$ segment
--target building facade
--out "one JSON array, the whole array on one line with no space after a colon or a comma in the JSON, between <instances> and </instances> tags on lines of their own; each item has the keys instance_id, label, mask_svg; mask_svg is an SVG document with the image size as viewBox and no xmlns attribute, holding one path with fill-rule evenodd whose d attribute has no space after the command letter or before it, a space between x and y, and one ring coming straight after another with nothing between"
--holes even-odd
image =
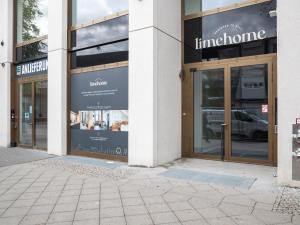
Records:
<instances>
[{"instance_id":1,"label":"building facade","mask_svg":"<svg viewBox=\"0 0 300 225\"><path fill-rule=\"evenodd\" d=\"M300 101L297 95L300 79L298 75L300 24L299 0L229 0L225 1L213 0L92 0L87 5L85 0L14 0L0 0L0 146L9 147L19 146L47 151L55 155L79 155L125 161L130 165L151 167L163 164L182 157L188 157L277 166L279 183L285 185L300 186L300 154L298 141L300 137Z\"/></svg>"}]
</instances>

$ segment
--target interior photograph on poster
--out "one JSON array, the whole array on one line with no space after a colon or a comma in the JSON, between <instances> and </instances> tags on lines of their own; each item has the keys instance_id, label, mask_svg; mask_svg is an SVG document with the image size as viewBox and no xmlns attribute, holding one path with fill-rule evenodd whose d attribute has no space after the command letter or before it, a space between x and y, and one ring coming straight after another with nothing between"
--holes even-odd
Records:
<instances>
[{"instance_id":1,"label":"interior photograph on poster","mask_svg":"<svg viewBox=\"0 0 300 225\"><path fill-rule=\"evenodd\" d=\"M71 137L71 149L75 150L113 155L128 156L128 67L117 68L83 73L72 75L71 82L71 108L70 115Z\"/></svg>"}]
</instances>

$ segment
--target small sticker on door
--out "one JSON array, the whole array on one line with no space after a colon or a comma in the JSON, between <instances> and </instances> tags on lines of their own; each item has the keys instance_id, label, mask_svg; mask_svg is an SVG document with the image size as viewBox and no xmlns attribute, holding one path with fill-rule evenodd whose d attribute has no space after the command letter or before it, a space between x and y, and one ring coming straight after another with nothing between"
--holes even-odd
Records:
<instances>
[{"instance_id":1,"label":"small sticker on door","mask_svg":"<svg viewBox=\"0 0 300 225\"><path fill-rule=\"evenodd\" d=\"M29 119L30 118L30 114L29 113L25 113L25 119Z\"/></svg>"},{"instance_id":2,"label":"small sticker on door","mask_svg":"<svg viewBox=\"0 0 300 225\"><path fill-rule=\"evenodd\" d=\"M262 105L262 113L268 113L268 105Z\"/></svg>"}]
</instances>

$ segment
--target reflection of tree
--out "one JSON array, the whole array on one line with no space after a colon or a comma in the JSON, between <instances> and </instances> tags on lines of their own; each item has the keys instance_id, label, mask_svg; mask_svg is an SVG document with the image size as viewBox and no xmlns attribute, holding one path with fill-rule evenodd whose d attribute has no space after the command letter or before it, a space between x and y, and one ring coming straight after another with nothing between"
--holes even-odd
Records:
<instances>
[{"instance_id":1,"label":"reflection of tree","mask_svg":"<svg viewBox=\"0 0 300 225\"><path fill-rule=\"evenodd\" d=\"M23 3L23 30L22 34L23 40L29 40L35 37L38 37L40 33L40 30L36 23L37 16L38 17L43 15L38 6L38 0L24 0Z\"/></svg>"}]
</instances>

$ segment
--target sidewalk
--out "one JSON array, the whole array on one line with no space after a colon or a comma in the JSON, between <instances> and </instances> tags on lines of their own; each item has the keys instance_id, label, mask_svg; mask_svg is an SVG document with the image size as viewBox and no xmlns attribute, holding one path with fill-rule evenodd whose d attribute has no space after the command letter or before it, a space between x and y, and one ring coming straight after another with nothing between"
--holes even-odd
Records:
<instances>
[{"instance_id":1,"label":"sidewalk","mask_svg":"<svg viewBox=\"0 0 300 225\"><path fill-rule=\"evenodd\" d=\"M177 225L296 225L300 224L299 189L277 187L274 175L277 169L270 167L189 159L184 159L165 166L150 169L138 168L131 168L122 163L67 156L69 157L58 157L8 166L0 167L0 225L72 225Z\"/></svg>"}]
</instances>

